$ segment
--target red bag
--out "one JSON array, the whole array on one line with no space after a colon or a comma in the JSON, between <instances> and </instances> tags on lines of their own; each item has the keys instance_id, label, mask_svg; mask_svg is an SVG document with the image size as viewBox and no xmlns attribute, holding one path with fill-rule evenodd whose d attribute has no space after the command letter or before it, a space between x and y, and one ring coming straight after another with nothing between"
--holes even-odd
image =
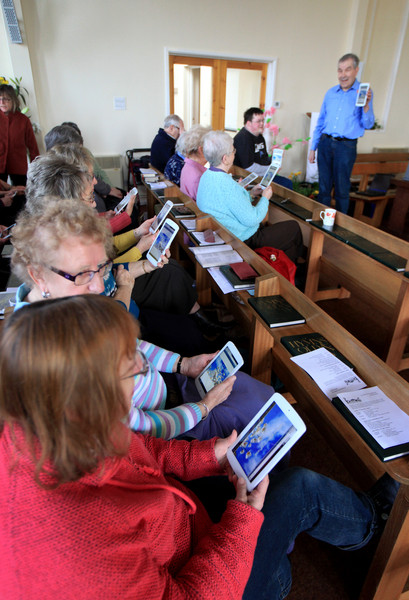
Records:
<instances>
[{"instance_id":1,"label":"red bag","mask_svg":"<svg viewBox=\"0 0 409 600\"><path fill-rule=\"evenodd\" d=\"M284 251L271 247L264 247L256 249L255 248L255 252L265 260L269 264L282 275L294 285L295 281L296 266L287 256Z\"/></svg>"}]
</instances>

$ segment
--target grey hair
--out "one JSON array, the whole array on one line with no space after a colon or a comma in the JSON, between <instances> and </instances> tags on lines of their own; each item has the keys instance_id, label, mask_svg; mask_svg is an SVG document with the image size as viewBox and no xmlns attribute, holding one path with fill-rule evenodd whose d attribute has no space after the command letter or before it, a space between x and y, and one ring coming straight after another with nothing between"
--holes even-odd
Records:
<instances>
[{"instance_id":1,"label":"grey hair","mask_svg":"<svg viewBox=\"0 0 409 600\"><path fill-rule=\"evenodd\" d=\"M354 68L357 68L359 65L359 58L356 54L350 53L348 53L344 55L339 59L338 64L346 61L350 59L352 59Z\"/></svg>"},{"instance_id":2,"label":"grey hair","mask_svg":"<svg viewBox=\"0 0 409 600\"><path fill-rule=\"evenodd\" d=\"M50 156L54 156L62 158L68 163L77 166L84 171L93 168L94 160L90 151L82 145L71 143L70 144L56 145L47 153Z\"/></svg>"},{"instance_id":3,"label":"grey hair","mask_svg":"<svg viewBox=\"0 0 409 600\"><path fill-rule=\"evenodd\" d=\"M229 134L223 131L211 131L205 135L203 139L203 152L206 159L210 164L211 166L218 167L222 162L223 156L230 153L233 141Z\"/></svg>"},{"instance_id":4,"label":"grey hair","mask_svg":"<svg viewBox=\"0 0 409 600\"><path fill-rule=\"evenodd\" d=\"M78 144L83 145L83 139L76 129L70 125L58 125L53 128L45 135L44 140L47 151L57 144L62 145L60 144L74 143Z\"/></svg>"},{"instance_id":5,"label":"grey hair","mask_svg":"<svg viewBox=\"0 0 409 600\"><path fill-rule=\"evenodd\" d=\"M186 134L185 132L179 136L176 142L175 148L175 152L179 152L181 154L185 156L185 138Z\"/></svg>"},{"instance_id":6,"label":"grey hair","mask_svg":"<svg viewBox=\"0 0 409 600\"><path fill-rule=\"evenodd\" d=\"M114 254L111 230L106 225L105 219L101 219L93 209L82 202L74 203L70 200L65 200L50 198L43 211L32 213L26 209L21 211L18 215L12 236L13 248L11 263L13 272L19 279L32 286L33 282L28 272L28 266L41 269L42 265L52 263L54 254L60 246L64 239L70 236L81 238L89 242L94 242L103 244L108 257L112 258Z\"/></svg>"},{"instance_id":7,"label":"grey hair","mask_svg":"<svg viewBox=\"0 0 409 600\"><path fill-rule=\"evenodd\" d=\"M182 120L179 116L175 114L171 114L166 117L164 121L164 129L166 129L173 125L174 126L179 128Z\"/></svg>"},{"instance_id":8,"label":"grey hair","mask_svg":"<svg viewBox=\"0 0 409 600\"><path fill-rule=\"evenodd\" d=\"M55 155L47 154L38 157L29 165L27 175L27 182L25 194L27 202L26 206L29 211L35 212L44 208L44 202L48 201L49 197L53 197L62 199L81 200L84 192L85 184L92 179L87 168L81 168L73 164L68 163L65 159Z\"/></svg>"},{"instance_id":9,"label":"grey hair","mask_svg":"<svg viewBox=\"0 0 409 600\"><path fill-rule=\"evenodd\" d=\"M191 127L188 131L183 134L184 138L184 148L186 156L198 153L199 147L203 146L203 137L212 130L208 127L205 127L199 124L198 124Z\"/></svg>"}]
</instances>

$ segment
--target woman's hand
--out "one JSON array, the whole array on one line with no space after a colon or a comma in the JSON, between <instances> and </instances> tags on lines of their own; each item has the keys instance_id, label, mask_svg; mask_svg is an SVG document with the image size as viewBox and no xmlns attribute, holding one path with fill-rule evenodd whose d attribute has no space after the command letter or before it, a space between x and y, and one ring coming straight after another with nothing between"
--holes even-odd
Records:
<instances>
[{"instance_id":1,"label":"woman's hand","mask_svg":"<svg viewBox=\"0 0 409 600\"><path fill-rule=\"evenodd\" d=\"M263 191L263 189L260 184L258 184L254 186L250 192L249 192L252 198L253 198L257 197L261 195Z\"/></svg>"},{"instance_id":2,"label":"woman's hand","mask_svg":"<svg viewBox=\"0 0 409 600\"><path fill-rule=\"evenodd\" d=\"M103 216L109 221L109 220L115 216L115 211L111 210L109 210L105 212Z\"/></svg>"},{"instance_id":3,"label":"woman's hand","mask_svg":"<svg viewBox=\"0 0 409 600\"><path fill-rule=\"evenodd\" d=\"M191 357L183 357L181 365L181 373L189 377L194 378L198 376L203 370L214 358L218 354L216 352L212 354L203 354Z\"/></svg>"},{"instance_id":4,"label":"woman's hand","mask_svg":"<svg viewBox=\"0 0 409 600\"><path fill-rule=\"evenodd\" d=\"M162 254L156 268L162 268L167 264L168 264L170 256L171 256L170 251L168 248L163 256Z\"/></svg>"},{"instance_id":5,"label":"woman's hand","mask_svg":"<svg viewBox=\"0 0 409 600\"><path fill-rule=\"evenodd\" d=\"M132 286L133 288L134 282L134 278L130 272L121 264L119 264L114 274L116 283L118 287L125 287Z\"/></svg>"},{"instance_id":6,"label":"woman's hand","mask_svg":"<svg viewBox=\"0 0 409 600\"><path fill-rule=\"evenodd\" d=\"M120 199L121 201L123 198L123 193L118 189L114 187L111 187L109 194L110 195Z\"/></svg>"},{"instance_id":7,"label":"woman's hand","mask_svg":"<svg viewBox=\"0 0 409 600\"><path fill-rule=\"evenodd\" d=\"M214 447L215 456L221 468L225 468L230 466L227 459L227 451L230 446L234 443L237 438L237 431L233 430L231 434L226 438L220 438L216 440ZM231 476L233 473L231 470Z\"/></svg>"},{"instance_id":8,"label":"woman's hand","mask_svg":"<svg viewBox=\"0 0 409 600\"><path fill-rule=\"evenodd\" d=\"M271 187L272 186L269 186L263 190L262 195L264 197L268 199L268 200L272 197L273 191Z\"/></svg>"},{"instance_id":9,"label":"woman's hand","mask_svg":"<svg viewBox=\"0 0 409 600\"><path fill-rule=\"evenodd\" d=\"M210 411L218 405L225 401L231 393L236 378L235 376L231 376L221 383L216 385L204 396L202 400L206 405Z\"/></svg>"},{"instance_id":10,"label":"woman's hand","mask_svg":"<svg viewBox=\"0 0 409 600\"><path fill-rule=\"evenodd\" d=\"M12 205L15 194L15 192L7 192L7 193L2 196L1 195L1 200L4 207L9 207Z\"/></svg>"},{"instance_id":11,"label":"woman's hand","mask_svg":"<svg viewBox=\"0 0 409 600\"><path fill-rule=\"evenodd\" d=\"M149 229L153 222L155 218L156 217L152 217L152 218L145 221L141 224L138 228L134 229L134 233L135 237L139 237L150 234Z\"/></svg>"},{"instance_id":12,"label":"woman's hand","mask_svg":"<svg viewBox=\"0 0 409 600\"><path fill-rule=\"evenodd\" d=\"M155 233L153 234L143 235L139 240L136 246L142 254L148 250L153 243L156 238L158 234L159 233Z\"/></svg>"},{"instance_id":13,"label":"woman's hand","mask_svg":"<svg viewBox=\"0 0 409 600\"><path fill-rule=\"evenodd\" d=\"M136 196L136 194L134 194L131 198L126 207L125 212L129 215L127 216L131 216L134 207Z\"/></svg>"},{"instance_id":14,"label":"woman's hand","mask_svg":"<svg viewBox=\"0 0 409 600\"><path fill-rule=\"evenodd\" d=\"M269 483L268 475L265 476L255 489L254 488L250 494L247 490L245 480L242 478L238 478L237 475L233 475L232 482L235 486L236 490L236 500L245 504L247 504L260 511L262 510Z\"/></svg>"}]
</instances>

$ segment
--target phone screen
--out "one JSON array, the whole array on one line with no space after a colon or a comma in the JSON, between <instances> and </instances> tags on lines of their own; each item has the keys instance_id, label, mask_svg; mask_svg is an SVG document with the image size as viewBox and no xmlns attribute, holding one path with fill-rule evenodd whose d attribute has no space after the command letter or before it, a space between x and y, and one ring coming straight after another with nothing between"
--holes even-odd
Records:
<instances>
[{"instance_id":1,"label":"phone screen","mask_svg":"<svg viewBox=\"0 0 409 600\"><path fill-rule=\"evenodd\" d=\"M370 87L366 84L360 86L357 98L356 105L360 106L364 106L366 101L366 96L369 88Z\"/></svg>"},{"instance_id":2,"label":"phone screen","mask_svg":"<svg viewBox=\"0 0 409 600\"><path fill-rule=\"evenodd\" d=\"M204 373L200 376L199 380L205 392L206 393L219 383L223 382L237 366L238 362L229 347L227 347L209 364Z\"/></svg>"},{"instance_id":3,"label":"phone screen","mask_svg":"<svg viewBox=\"0 0 409 600\"><path fill-rule=\"evenodd\" d=\"M148 253L157 261L159 261L161 256L165 251L169 245L169 241L174 233L174 229L167 223L165 223L157 238L156 239L154 244Z\"/></svg>"},{"instance_id":4,"label":"phone screen","mask_svg":"<svg viewBox=\"0 0 409 600\"><path fill-rule=\"evenodd\" d=\"M244 178L239 184L240 186L245 187L257 178L257 175L255 174L250 174Z\"/></svg>"},{"instance_id":5,"label":"phone screen","mask_svg":"<svg viewBox=\"0 0 409 600\"><path fill-rule=\"evenodd\" d=\"M266 466L293 435L296 431L296 428L284 413L277 403L273 402L254 424L248 433L232 449L234 455L238 462L250 481L254 480L262 470Z\"/></svg>"},{"instance_id":6,"label":"phone screen","mask_svg":"<svg viewBox=\"0 0 409 600\"><path fill-rule=\"evenodd\" d=\"M270 184L277 172L279 168L279 165L270 165L270 166L266 172L260 184L262 187L266 187Z\"/></svg>"},{"instance_id":7,"label":"phone screen","mask_svg":"<svg viewBox=\"0 0 409 600\"><path fill-rule=\"evenodd\" d=\"M166 217L171 207L171 206L165 204L160 211L151 226L151 228L152 232L156 232L160 227L162 223Z\"/></svg>"}]
</instances>

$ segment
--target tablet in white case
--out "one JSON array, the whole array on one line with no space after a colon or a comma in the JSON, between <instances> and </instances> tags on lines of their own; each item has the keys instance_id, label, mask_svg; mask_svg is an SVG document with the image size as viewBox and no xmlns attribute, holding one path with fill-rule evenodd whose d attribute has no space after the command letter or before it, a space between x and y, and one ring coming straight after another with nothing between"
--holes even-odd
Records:
<instances>
[{"instance_id":1,"label":"tablet in white case","mask_svg":"<svg viewBox=\"0 0 409 600\"><path fill-rule=\"evenodd\" d=\"M299 439L306 430L305 424L296 412L281 394L275 393L255 416L241 433L235 442L227 451L227 457L235 473L245 479L248 491L252 491Z\"/></svg>"}]
</instances>

